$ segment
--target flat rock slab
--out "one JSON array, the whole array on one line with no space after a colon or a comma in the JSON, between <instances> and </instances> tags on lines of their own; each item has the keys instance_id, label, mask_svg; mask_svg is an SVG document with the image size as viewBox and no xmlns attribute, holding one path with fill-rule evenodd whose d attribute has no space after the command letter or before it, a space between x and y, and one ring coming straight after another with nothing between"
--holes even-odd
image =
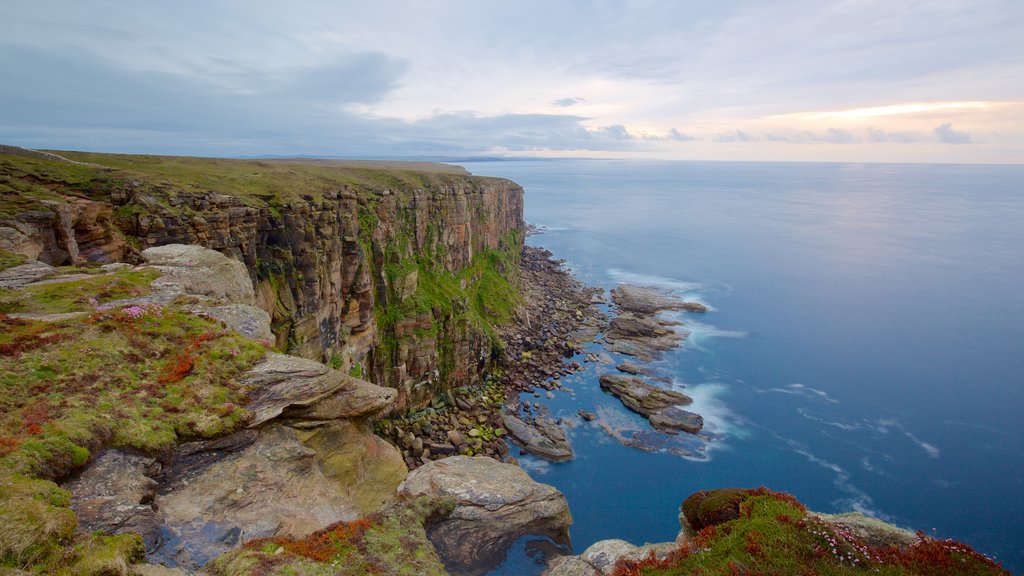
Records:
<instances>
[{"instance_id":1,"label":"flat rock slab","mask_svg":"<svg viewBox=\"0 0 1024 576\"><path fill-rule=\"evenodd\" d=\"M1 271L0 272L0 288L18 289L57 273L57 269L51 265L38 261L33 261Z\"/></svg>"},{"instance_id":2,"label":"flat rock slab","mask_svg":"<svg viewBox=\"0 0 1024 576\"><path fill-rule=\"evenodd\" d=\"M544 535L560 543L568 543L568 527L573 523L564 494L551 486L534 481L520 467L484 457L457 456L427 463L412 472L397 490L400 496L411 498L422 496L454 500L455 509L430 530L429 536L449 570L454 573L475 575L482 574L500 562L513 542L521 536L528 534Z\"/></svg>"},{"instance_id":3,"label":"flat rock slab","mask_svg":"<svg viewBox=\"0 0 1024 576\"><path fill-rule=\"evenodd\" d=\"M638 377L618 374L604 374L599 377L600 387L618 398L630 409L645 415L649 415L661 410L674 406L691 404L693 399L683 393L650 384Z\"/></svg>"}]
</instances>

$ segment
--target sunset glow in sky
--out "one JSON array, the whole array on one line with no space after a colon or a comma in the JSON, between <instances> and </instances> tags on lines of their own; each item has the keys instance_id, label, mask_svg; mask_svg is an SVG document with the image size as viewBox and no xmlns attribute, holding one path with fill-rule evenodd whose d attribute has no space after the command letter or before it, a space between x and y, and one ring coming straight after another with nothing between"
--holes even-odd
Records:
<instances>
[{"instance_id":1,"label":"sunset glow in sky","mask_svg":"<svg viewBox=\"0 0 1024 576\"><path fill-rule=\"evenodd\" d=\"M477 1L397 2L269 1L137 2L6 0L0 10L0 142L39 147L128 152L218 155L332 155L351 156L482 155L822 161L1024 162L1024 3L1017 0L674 1L482 2Z\"/></svg>"}]
</instances>

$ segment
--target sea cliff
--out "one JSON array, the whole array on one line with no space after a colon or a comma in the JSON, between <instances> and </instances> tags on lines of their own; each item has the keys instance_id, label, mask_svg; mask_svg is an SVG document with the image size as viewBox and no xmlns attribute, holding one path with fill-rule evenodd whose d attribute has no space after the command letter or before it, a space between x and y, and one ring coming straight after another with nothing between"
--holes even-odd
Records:
<instances>
[{"instance_id":1,"label":"sea cliff","mask_svg":"<svg viewBox=\"0 0 1024 576\"><path fill-rule=\"evenodd\" d=\"M270 314L277 347L287 352L322 361L399 390L399 408L425 404L435 393L475 381L490 365L494 350L493 323L507 320L515 294L510 283L524 235L522 188L508 180L473 176L460 168L438 164L299 160L238 160L108 155L62 152L61 156L9 148L0 157L0 249L51 264L135 262L141 249L168 244L192 244L214 249L245 264L256 289L256 304Z\"/></svg>"}]
</instances>

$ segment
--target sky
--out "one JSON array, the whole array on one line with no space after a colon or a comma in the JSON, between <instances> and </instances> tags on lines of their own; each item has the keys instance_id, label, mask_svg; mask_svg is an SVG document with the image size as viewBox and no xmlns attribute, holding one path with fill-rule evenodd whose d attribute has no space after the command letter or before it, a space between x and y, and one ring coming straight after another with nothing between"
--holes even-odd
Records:
<instances>
[{"instance_id":1,"label":"sky","mask_svg":"<svg viewBox=\"0 0 1024 576\"><path fill-rule=\"evenodd\" d=\"M165 1L4 0L0 6L0 142L36 148L216 156L305 155L358 157L497 156L797 161L1024 163L1024 0L708 0L326 1L197 0Z\"/></svg>"}]
</instances>

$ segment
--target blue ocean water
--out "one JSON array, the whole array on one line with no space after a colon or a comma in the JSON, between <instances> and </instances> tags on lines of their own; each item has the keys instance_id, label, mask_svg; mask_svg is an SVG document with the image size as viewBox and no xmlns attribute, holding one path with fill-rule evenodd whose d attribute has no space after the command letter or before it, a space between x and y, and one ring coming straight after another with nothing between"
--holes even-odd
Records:
<instances>
[{"instance_id":1,"label":"blue ocean water","mask_svg":"<svg viewBox=\"0 0 1024 576\"><path fill-rule=\"evenodd\" d=\"M721 438L712 442L705 461L623 447L594 425L580 424L569 431L578 458L562 465L524 457L523 464L537 480L555 485L567 495L575 521L571 535L577 553L599 539L622 538L637 543L671 540L678 530L677 507L693 491L714 487L763 485L793 494L815 511L832 512L855 510L931 534L963 540L1017 572L1024 566L1024 166L657 162L562 160L465 163L474 174L509 177L526 188L526 220L546 230L527 241L553 250L587 284L610 288L621 282L660 286L712 307L706 315L681 315L692 334L682 347L655 365L670 372ZM596 365L564 381L572 391L545 401L556 416L572 417L580 408L638 427L644 423L598 389Z\"/></svg>"}]
</instances>

